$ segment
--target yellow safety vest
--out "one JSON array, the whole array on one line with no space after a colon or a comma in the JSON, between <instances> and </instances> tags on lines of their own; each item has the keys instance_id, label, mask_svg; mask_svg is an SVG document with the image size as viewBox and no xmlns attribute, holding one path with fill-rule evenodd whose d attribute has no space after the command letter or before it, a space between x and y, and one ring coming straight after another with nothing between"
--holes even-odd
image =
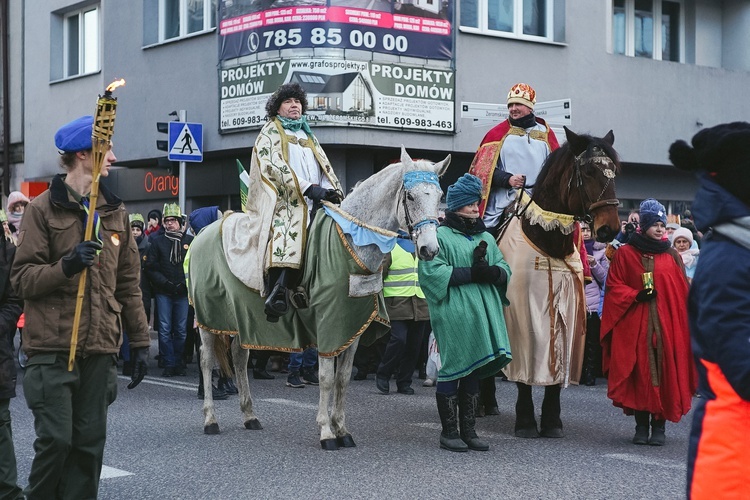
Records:
<instances>
[{"instance_id":1,"label":"yellow safety vest","mask_svg":"<svg viewBox=\"0 0 750 500\"><path fill-rule=\"evenodd\" d=\"M392 262L388 271L388 275L384 280L384 284L383 293L384 297L409 297L416 296L423 299L426 298L419 285L417 268L418 264L418 259L397 244L391 252Z\"/></svg>"}]
</instances>

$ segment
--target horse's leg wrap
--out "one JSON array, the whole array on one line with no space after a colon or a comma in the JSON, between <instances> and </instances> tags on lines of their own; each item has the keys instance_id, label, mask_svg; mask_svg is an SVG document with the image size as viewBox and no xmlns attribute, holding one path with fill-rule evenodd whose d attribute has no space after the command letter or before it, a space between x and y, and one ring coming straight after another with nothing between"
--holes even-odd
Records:
<instances>
[{"instance_id":1,"label":"horse's leg wrap","mask_svg":"<svg viewBox=\"0 0 750 500\"><path fill-rule=\"evenodd\" d=\"M539 433L537 429L537 423L535 417L531 386L517 381L518 396L515 409L516 411L515 433L516 437L527 438L534 438L539 437Z\"/></svg>"},{"instance_id":2,"label":"horse's leg wrap","mask_svg":"<svg viewBox=\"0 0 750 500\"><path fill-rule=\"evenodd\" d=\"M476 414L479 403L479 394L475 393L469 393L459 390L460 438L468 445L469 449L479 451L485 451L489 450L489 444L485 441L480 439L476 433L475 427L476 419Z\"/></svg>"},{"instance_id":3,"label":"horse's leg wrap","mask_svg":"<svg viewBox=\"0 0 750 500\"><path fill-rule=\"evenodd\" d=\"M564 437L563 430L563 425L560 416L561 412L560 401L560 397L561 385L545 386L545 393L542 406L540 434L545 437L558 438Z\"/></svg>"}]
</instances>

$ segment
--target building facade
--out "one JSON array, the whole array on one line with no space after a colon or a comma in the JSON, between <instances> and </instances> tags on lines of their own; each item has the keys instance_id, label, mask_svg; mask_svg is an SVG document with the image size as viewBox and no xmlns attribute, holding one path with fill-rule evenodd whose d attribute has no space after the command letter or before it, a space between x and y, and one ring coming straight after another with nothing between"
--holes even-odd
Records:
<instances>
[{"instance_id":1,"label":"building facade","mask_svg":"<svg viewBox=\"0 0 750 500\"><path fill-rule=\"evenodd\" d=\"M314 129L346 190L397 158L402 143L413 156L438 160L452 153L453 162L443 181L445 187L467 170L478 144L494 122L462 116L464 103L503 103L512 84L525 81L536 89L538 101L571 100L570 129L602 137L612 128L624 168L616 183L624 212L645 197L655 196L678 213L691 201L696 183L669 165L667 149L675 139L688 139L703 127L750 118L750 101L742 98L750 86L750 0L458 0L366 3L367 8L332 0L295 1L199 0L148 0L120 1L26 0L11 7L12 140L23 147L11 165L11 189L18 189L24 181L46 181L59 171L53 137L57 128L71 118L93 113L96 99L109 82L123 77L127 84L115 92L119 103L113 143L119 166L107 180L133 211L145 212L177 197L178 181L156 162L164 153L156 149L156 122L170 120L170 111L185 110L188 122L203 123L203 162L187 164L185 210L216 204L223 208L239 209L237 158L248 166L260 116L232 114L239 104L258 110L279 82L296 80L308 89ZM291 46L298 32L305 36L305 16L297 26L280 17L272 24L252 23L271 12L275 15L308 13L319 21L299 46ZM436 39L412 37L403 23L420 21L424 33L442 33ZM333 13L350 12L358 8L358 18L329 20ZM320 70L337 63L367 70ZM283 30L285 45L257 50L257 45L277 43ZM373 50L363 50L369 41L366 26L373 26ZM334 46L340 32L349 36L344 48ZM384 16L396 21L391 28L378 27ZM397 103L389 116L384 110L388 100ZM283 63L286 73L271 76ZM315 46L315 37L322 33L321 46Z\"/></svg>"}]
</instances>

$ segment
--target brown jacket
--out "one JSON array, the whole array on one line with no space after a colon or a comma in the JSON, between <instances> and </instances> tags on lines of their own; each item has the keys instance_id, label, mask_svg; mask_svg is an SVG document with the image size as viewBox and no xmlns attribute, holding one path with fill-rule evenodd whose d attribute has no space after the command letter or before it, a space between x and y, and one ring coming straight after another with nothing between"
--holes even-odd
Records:
<instances>
[{"instance_id":1,"label":"brown jacket","mask_svg":"<svg viewBox=\"0 0 750 500\"><path fill-rule=\"evenodd\" d=\"M42 352L69 352L78 285L80 274L67 279L62 270L61 259L70 253L83 239L85 212L79 203L70 196L63 181L64 176L58 175L53 179L49 189L31 202L26 209L19 234L17 252L11 275L12 286L25 301L25 327L23 331L23 346L29 357ZM100 233L103 249L89 268L78 335L77 356L117 353L122 340L122 327L128 332L131 348L144 347L150 345L149 330L141 298L139 253L131 233L126 210L121 200L102 185L97 203L97 211L101 222Z\"/></svg>"}]
</instances>

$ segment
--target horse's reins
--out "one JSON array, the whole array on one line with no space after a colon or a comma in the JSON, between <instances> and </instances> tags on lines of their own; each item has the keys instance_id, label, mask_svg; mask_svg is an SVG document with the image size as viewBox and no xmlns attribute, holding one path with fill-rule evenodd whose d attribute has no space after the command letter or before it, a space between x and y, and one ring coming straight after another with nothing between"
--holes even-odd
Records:
<instances>
[{"instance_id":1,"label":"horse's reins","mask_svg":"<svg viewBox=\"0 0 750 500\"><path fill-rule=\"evenodd\" d=\"M607 206L619 206L619 200L615 198L601 200L616 175L613 162L606 154L600 153L584 160L585 151L575 157L574 166L574 172L569 181L568 186L569 192L574 178L576 181L576 187L579 191L581 201L582 215L574 216L577 220L591 224L593 220L592 212L600 208ZM603 168L597 168L607 179L599 195L593 203L585 189L581 170L581 166L589 162L603 164ZM595 147L593 151L597 152L599 148Z\"/></svg>"},{"instance_id":2,"label":"horse's reins","mask_svg":"<svg viewBox=\"0 0 750 500\"><path fill-rule=\"evenodd\" d=\"M437 185L441 190L437 175L433 172L427 171L411 171L405 173L402 186L402 192L401 201L404 211L404 216L408 235L399 234L398 238L407 239L413 239L420 228L428 224L440 225L438 219L430 217L424 217L418 221L414 222L408 207L407 201L408 193L415 185L422 183L429 183Z\"/></svg>"}]
</instances>

